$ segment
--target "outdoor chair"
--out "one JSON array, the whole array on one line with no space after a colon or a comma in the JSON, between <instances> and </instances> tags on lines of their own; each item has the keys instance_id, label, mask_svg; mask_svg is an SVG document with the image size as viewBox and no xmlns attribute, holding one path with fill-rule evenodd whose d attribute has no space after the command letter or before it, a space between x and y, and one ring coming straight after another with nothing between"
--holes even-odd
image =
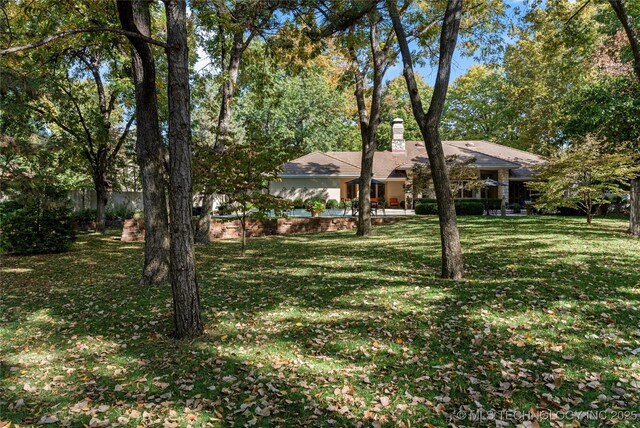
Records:
<instances>
[{"instance_id":1,"label":"outdoor chair","mask_svg":"<svg viewBox=\"0 0 640 428\"><path fill-rule=\"evenodd\" d=\"M370 198L371 214L377 216L378 214L378 207L379 205L378 198Z\"/></svg>"},{"instance_id":2,"label":"outdoor chair","mask_svg":"<svg viewBox=\"0 0 640 428\"><path fill-rule=\"evenodd\" d=\"M397 198L390 198L389 201L389 207L392 208L400 208L400 206L399 202Z\"/></svg>"}]
</instances>

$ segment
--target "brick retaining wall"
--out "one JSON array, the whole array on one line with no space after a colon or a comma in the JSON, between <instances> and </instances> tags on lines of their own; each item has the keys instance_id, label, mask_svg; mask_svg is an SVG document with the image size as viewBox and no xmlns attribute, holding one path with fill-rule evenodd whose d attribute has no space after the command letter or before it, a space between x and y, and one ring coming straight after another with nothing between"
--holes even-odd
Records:
<instances>
[{"instance_id":1,"label":"brick retaining wall","mask_svg":"<svg viewBox=\"0 0 640 428\"><path fill-rule=\"evenodd\" d=\"M350 230L357 227L357 217L301 217L297 218L286 218L263 220L247 220L247 237L255 237L273 235L286 235L344 230ZM225 221L218 219L211 219L210 239L235 239L241 237L241 226L239 220ZM136 220L126 220L123 227L122 242L144 241L144 230ZM375 217L371 219L373 225L392 223L402 220L402 217Z\"/></svg>"}]
</instances>

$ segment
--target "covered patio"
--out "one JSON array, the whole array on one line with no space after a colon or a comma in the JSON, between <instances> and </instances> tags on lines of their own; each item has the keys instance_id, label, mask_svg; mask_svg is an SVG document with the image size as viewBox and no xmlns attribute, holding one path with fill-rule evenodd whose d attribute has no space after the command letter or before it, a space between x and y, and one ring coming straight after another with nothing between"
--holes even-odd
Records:
<instances>
[{"instance_id":1,"label":"covered patio","mask_svg":"<svg viewBox=\"0 0 640 428\"><path fill-rule=\"evenodd\" d=\"M400 209L404 207L406 199L404 185L405 179L389 179L383 180L372 178L370 196L372 203L381 204L383 200L386 208L393 208ZM359 196L360 186L360 177L352 179L340 179L340 202L357 200Z\"/></svg>"}]
</instances>

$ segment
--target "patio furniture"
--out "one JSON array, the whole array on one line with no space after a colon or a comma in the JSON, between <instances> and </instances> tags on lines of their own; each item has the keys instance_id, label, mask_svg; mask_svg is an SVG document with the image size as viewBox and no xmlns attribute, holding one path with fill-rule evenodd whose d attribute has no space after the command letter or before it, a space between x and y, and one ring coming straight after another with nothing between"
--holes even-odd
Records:
<instances>
[{"instance_id":1,"label":"patio furniture","mask_svg":"<svg viewBox=\"0 0 640 428\"><path fill-rule=\"evenodd\" d=\"M354 216L358 214L359 208L359 201L358 199L354 199L351 204L352 216ZM377 199L375 198L371 198L371 211L372 215L378 215L377 212L378 206ZM375 203L373 202L375 199Z\"/></svg>"},{"instance_id":2,"label":"patio furniture","mask_svg":"<svg viewBox=\"0 0 640 428\"><path fill-rule=\"evenodd\" d=\"M390 198L389 201L389 207L392 208L400 208L400 206L399 202L397 198Z\"/></svg>"}]
</instances>

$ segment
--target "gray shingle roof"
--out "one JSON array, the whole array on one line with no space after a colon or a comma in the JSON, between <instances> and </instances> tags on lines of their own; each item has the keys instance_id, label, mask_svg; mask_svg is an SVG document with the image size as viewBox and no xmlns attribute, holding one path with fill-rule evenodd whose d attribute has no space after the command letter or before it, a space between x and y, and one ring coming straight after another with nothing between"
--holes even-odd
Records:
<instances>
[{"instance_id":1,"label":"gray shingle roof","mask_svg":"<svg viewBox=\"0 0 640 428\"><path fill-rule=\"evenodd\" d=\"M484 141L442 141L445 156L455 156L462 161L475 159L474 165L478 168L510 168L512 177L522 179L531 177L531 172L529 168L544 161L541 157L530 153L497 144ZM354 177L360 175L361 152L313 152L283 165L281 176L331 176ZM428 156L423 141L406 141L406 152L376 152L374 159L374 179L384 179L402 177L400 170L411 168L415 163L429 163Z\"/></svg>"}]
</instances>

